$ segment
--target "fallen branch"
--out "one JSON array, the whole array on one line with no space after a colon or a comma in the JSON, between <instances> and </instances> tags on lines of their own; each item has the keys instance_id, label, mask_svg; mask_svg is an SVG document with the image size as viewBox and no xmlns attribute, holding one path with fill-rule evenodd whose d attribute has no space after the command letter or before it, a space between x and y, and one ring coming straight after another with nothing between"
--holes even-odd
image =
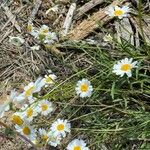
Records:
<instances>
[{"instance_id":1,"label":"fallen branch","mask_svg":"<svg viewBox=\"0 0 150 150\"><path fill-rule=\"evenodd\" d=\"M69 33L67 38L71 40L80 40L86 37L87 36L97 28L99 27L98 23L99 21L101 25L103 25L112 19L114 17L109 17L105 12L108 8L110 6L109 4L109 6L105 8L100 10L92 15L89 19L85 20ZM118 5L122 3L120 2L116 0L117 1L114 1L111 5Z\"/></svg>"}]
</instances>

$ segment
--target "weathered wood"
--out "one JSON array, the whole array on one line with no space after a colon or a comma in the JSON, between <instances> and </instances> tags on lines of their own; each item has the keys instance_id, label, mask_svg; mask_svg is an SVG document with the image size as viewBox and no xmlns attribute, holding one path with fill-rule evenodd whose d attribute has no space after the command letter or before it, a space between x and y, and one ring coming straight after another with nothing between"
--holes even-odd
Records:
<instances>
[{"instance_id":1,"label":"weathered wood","mask_svg":"<svg viewBox=\"0 0 150 150\"><path fill-rule=\"evenodd\" d=\"M75 14L74 19L78 19L88 11L94 7L104 2L106 0L92 0L88 2L84 5L78 9L77 8L77 13Z\"/></svg>"},{"instance_id":2,"label":"weathered wood","mask_svg":"<svg viewBox=\"0 0 150 150\"><path fill-rule=\"evenodd\" d=\"M71 31L70 32L67 37L68 39L73 40L80 40L86 37L87 36L97 28L99 27L98 22L102 25L103 25L112 19L114 17L109 17L105 12L108 8L109 6L114 5L119 5L123 2L120 2L116 0L116 2L115 0L112 4L105 8L100 10L92 15L90 18L85 20L81 22L82 23L78 25Z\"/></svg>"},{"instance_id":3,"label":"weathered wood","mask_svg":"<svg viewBox=\"0 0 150 150\"><path fill-rule=\"evenodd\" d=\"M74 12L76 8L76 3L73 3L71 4L66 17L63 27L62 35L66 36L68 32L71 25Z\"/></svg>"}]
</instances>

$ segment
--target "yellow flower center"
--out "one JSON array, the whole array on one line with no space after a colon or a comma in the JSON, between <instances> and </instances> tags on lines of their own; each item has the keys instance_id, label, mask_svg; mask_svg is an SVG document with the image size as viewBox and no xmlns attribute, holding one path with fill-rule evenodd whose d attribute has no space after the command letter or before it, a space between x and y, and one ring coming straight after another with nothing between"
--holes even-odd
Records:
<instances>
[{"instance_id":1,"label":"yellow flower center","mask_svg":"<svg viewBox=\"0 0 150 150\"><path fill-rule=\"evenodd\" d=\"M30 23L27 27L27 31L30 32L32 32L33 27Z\"/></svg>"},{"instance_id":2,"label":"yellow flower center","mask_svg":"<svg viewBox=\"0 0 150 150\"><path fill-rule=\"evenodd\" d=\"M57 126L57 130L60 131L64 130L64 126L65 128L64 124L60 124Z\"/></svg>"},{"instance_id":3,"label":"yellow flower center","mask_svg":"<svg viewBox=\"0 0 150 150\"><path fill-rule=\"evenodd\" d=\"M79 146L75 146L73 150L81 150L81 147Z\"/></svg>"},{"instance_id":4,"label":"yellow flower center","mask_svg":"<svg viewBox=\"0 0 150 150\"><path fill-rule=\"evenodd\" d=\"M51 77L47 77L45 80L46 83L51 83L53 81Z\"/></svg>"},{"instance_id":5,"label":"yellow flower center","mask_svg":"<svg viewBox=\"0 0 150 150\"><path fill-rule=\"evenodd\" d=\"M29 127L25 126L23 129L24 130L22 130L25 135L29 135L31 132Z\"/></svg>"},{"instance_id":6,"label":"yellow flower center","mask_svg":"<svg viewBox=\"0 0 150 150\"><path fill-rule=\"evenodd\" d=\"M33 113L33 109L31 108L30 107L27 111L27 118L31 117Z\"/></svg>"},{"instance_id":7,"label":"yellow flower center","mask_svg":"<svg viewBox=\"0 0 150 150\"><path fill-rule=\"evenodd\" d=\"M41 138L43 139L41 140L47 141L48 140L48 136L47 135L43 135Z\"/></svg>"},{"instance_id":8,"label":"yellow flower center","mask_svg":"<svg viewBox=\"0 0 150 150\"><path fill-rule=\"evenodd\" d=\"M25 96L29 96L32 95L33 91L35 88L35 86L33 86L31 87L25 91Z\"/></svg>"},{"instance_id":9,"label":"yellow flower center","mask_svg":"<svg viewBox=\"0 0 150 150\"><path fill-rule=\"evenodd\" d=\"M23 121L20 116L16 115L13 115L12 117L12 121L14 124L21 125L23 124Z\"/></svg>"},{"instance_id":10,"label":"yellow flower center","mask_svg":"<svg viewBox=\"0 0 150 150\"><path fill-rule=\"evenodd\" d=\"M48 33L49 31L49 29L47 28L45 29L43 29L42 32L44 33Z\"/></svg>"},{"instance_id":11,"label":"yellow flower center","mask_svg":"<svg viewBox=\"0 0 150 150\"><path fill-rule=\"evenodd\" d=\"M46 111L48 109L48 105L46 104L44 104L40 107L42 107L42 111Z\"/></svg>"},{"instance_id":12,"label":"yellow flower center","mask_svg":"<svg viewBox=\"0 0 150 150\"><path fill-rule=\"evenodd\" d=\"M82 92L86 92L88 89L88 85L86 84L82 84L81 86L81 90Z\"/></svg>"},{"instance_id":13,"label":"yellow flower center","mask_svg":"<svg viewBox=\"0 0 150 150\"><path fill-rule=\"evenodd\" d=\"M125 13L121 10L115 10L115 13L114 11L115 16L119 16Z\"/></svg>"},{"instance_id":14,"label":"yellow flower center","mask_svg":"<svg viewBox=\"0 0 150 150\"><path fill-rule=\"evenodd\" d=\"M127 71L131 69L131 65L129 64L123 64L121 67L122 72L123 71Z\"/></svg>"}]
</instances>

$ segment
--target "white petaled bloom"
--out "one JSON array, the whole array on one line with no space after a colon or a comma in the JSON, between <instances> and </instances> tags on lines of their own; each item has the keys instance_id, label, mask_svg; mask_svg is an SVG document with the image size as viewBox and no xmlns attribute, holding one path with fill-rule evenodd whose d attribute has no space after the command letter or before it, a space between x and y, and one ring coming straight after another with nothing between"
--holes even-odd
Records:
<instances>
[{"instance_id":1,"label":"white petaled bloom","mask_svg":"<svg viewBox=\"0 0 150 150\"><path fill-rule=\"evenodd\" d=\"M137 62L137 61L132 62L133 60L133 58L127 59L129 58L124 58L126 59L122 59L122 60L117 62L114 66L113 69L113 73L117 74L115 75L120 75L122 78L124 75L125 74L129 77L133 76L132 75L131 69L132 71L132 69L138 67L136 66Z\"/></svg>"},{"instance_id":2,"label":"white petaled bloom","mask_svg":"<svg viewBox=\"0 0 150 150\"><path fill-rule=\"evenodd\" d=\"M19 126L23 125L24 121L24 119L22 113L23 112L14 112L16 113L12 114L11 119L12 123L18 125Z\"/></svg>"},{"instance_id":3,"label":"white petaled bloom","mask_svg":"<svg viewBox=\"0 0 150 150\"><path fill-rule=\"evenodd\" d=\"M48 134L48 138L49 136L48 140L48 144L54 147L58 146L59 145L61 140L61 136L59 135L55 136L54 133L55 132L49 131Z\"/></svg>"},{"instance_id":4,"label":"white petaled bloom","mask_svg":"<svg viewBox=\"0 0 150 150\"><path fill-rule=\"evenodd\" d=\"M122 17L127 17L129 12L130 12L129 7L127 6L123 6L122 8L118 6L110 6L106 12L105 13L112 17L118 17L120 19L124 18Z\"/></svg>"},{"instance_id":5,"label":"white petaled bloom","mask_svg":"<svg viewBox=\"0 0 150 150\"><path fill-rule=\"evenodd\" d=\"M103 39L105 42L111 42L109 43L113 42L113 38L110 34L106 34Z\"/></svg>"},{"instance_id":6,"label":"white petaled bloom","mask_svg":"<svg viewBox=\"0 0 150 150\"><path fill-rule=\"evenodd\" d=\"M49 33L49 27L45 25L42 25L39 31L38 32L37 36L35 37L41 41L45 40L46 37Z\"/></svg>"},{"instance_id":7,"label":"white petaled bloom","mask_svg":"<svg viewBox=\"0 0 150 150\"><path fill-rule=\"evenodd\" d=\"M93 88L90 81L86 79L81 79L83 80L78 81L75 89L77 94L78 95L83 98L86 97L90 97L92 93L93 89Z\"/></svg>"},{"instance_id":8,"label":"white petaled bloom","mask_svg":"<svg viewBox=\"0 0 150 150\"><path fill-rule=\"evenodd\" d=\"M18 37L14 37L10 36L9 38L9 42L14 45L16 46L20 46L26 41L22 38Z\"/></svg>"},{"instance_id":9,"label":"white petaled bloom","mask_svg":"<svg viewBox=\"0 0 150 150\"><path fill-rule=\"evenodd\" d=\"M67 150L89 150L88 146L87 148L86 145L86 144L83 140L79 139L81 140L77 139L75 139L69 143L67 147Z\"/></svg>"},{"instance_id":10,"label":"white petaled bloom","mask_svg":"<svg viewBox=\"0 0 150 150\"><path fill-rule=\"evenodd\" d=\"M25 118L25 120L28 120L26 121L31 122L36 115L37 117L38 112L37 114L37 107L33 106L28 107L28 105L24 107L23 118Z\"/></svg>"},{"instance_id":11,"label":"white petaled bloom","mask_svg":"<svg viewBox=\"0 0 150 150\"><path fill-rule=\"evenodd\" d=\"M36 45L29 48L32 50L39 50L40 48L40 46L38 45Z\"/></svg>"},{"instance_id":12,"label":"white petaled bloom","mask_svg":"<svg viewBox=\"0 0 150 150\"><path fill-rule=\"evenodd\" d=\"M43 140L41 141L47 142L49 138L48 136L48 132L44 129L43 128L39 128L39 131L38 129L41 139Z\"/></svg>"},{"instance_id":13,"label":"white petaled bloom","mask_svg":"<svg viewBox=\"0 0 150 150\"><path fill-rule=\"evenodd\" d=\"M9 111L10 107L10 101L6 101L5 103L0 105L0 118L2 118L3 117L5 112L8 111Z\"/></svg>"},{"instance_id":14,"label":"white petaled bloom","mask_svg":"<svg viewBox=\"0 0 150 150\"><path fill-rule=\"evenodd\" d=\"M48 32L47 36L45 38L44 43L51 44L52 44L57 41L58 41L58 40L57 36L55 32Z\"/></svg>"},{"instance_id":15,"label":"white petaled bloom","mask_svg":"<svg viewBox=\"0 0 150 150\"><path fill-rule=\"evenodd\" d=\"M70 131L71 125L67 120L57 119L51 126L51 131L55 133L54 134L55 136L59 136L59 135L63 137L67 136L66 135L66 131L68 134Z\"/></svg>"},{"instance_id":16,"label":"white petaled bloom","mask_svg":"<svg viewBox=\"0 0 150 150\"><path fill-rule=\"evenodd\" d=\"M33 23L29 23L27 26L27 31L33 36L37 36L38 32L37 31L33 26Z\"/></svg>"},{"instance_id":17,"label":"white petaled bloom","mask_svg":"<svg viewBox=\"0 0 150 150\"><path fill-rule=\"evenodd\" d=\"M21 133L23 135L28 138L28 139L32 141L36 140L36 130L26 122L27 123L25 123L21 126L16 125L15 127L17 132Z\"/></svg>"},{"instance_id":18,"label":"white petaled bloom","mask_svg":"<svg viewBox=\"0 0 150 150\"><path fill-rule=\"evenodd\" d=\"M54 74L48 74L50 75L45 75L45 78L44 76L43 81L46 85L46 86L50 84L53 84L54 82L57 78L58 77Z\"/></svg>"},{"instance_id":19,"label":"white petaled bloom","mask_svg":"<svg viewBox=\"0 0 150 150\"><path fill-rule=\"evenodd\" d=\"M47 100L43 100L39 102L37 108L38 112L45 116L52 112L53 110L53 108L52 103Z\"/></svg>"},{"instance_id":20,"label":"white petaled bloom","mask_svg":"<svg viewBox=\"0 0 150 150\"><path fill-rule=\"evenodd\" d=\"M34 92L35 88L36 88L34 82L29 83L27 86L24 87L24 93L25 97L31 97Z\"/></svg>"},{"instance_id":21,"label":"white petaled bloom","mask_svg":"<svg viewBox=\"0 0 150 150\"><path fill-rule=\"evenodd\" d=\"M24 90L23 95L27 98L31 99L32 98L32 94L35 93L39 92L41 89L45 84L43 83L43 79L42 78L38 78L35 82L34 84L34 82L30 82L27 86L24 87Z\"/></svg>"}]
</instances>

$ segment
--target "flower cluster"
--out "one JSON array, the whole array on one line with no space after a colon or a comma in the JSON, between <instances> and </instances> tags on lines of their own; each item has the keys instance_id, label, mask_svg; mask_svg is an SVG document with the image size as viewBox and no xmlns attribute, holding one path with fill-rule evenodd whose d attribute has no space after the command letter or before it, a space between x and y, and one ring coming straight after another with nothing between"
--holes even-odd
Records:
<instances>
[{"instance_id":1,"label":"flower cluster","mask_svg":"<svg viewBox=\"0 0 150 150\"><path fill-rule=\"evenodd\" d=\"M62 139L66 137L71 131L71 123L67 120L66 120L59 118L52 122L50 127L48 129L42 128L38 129L34 127L34 121L33 121L35 117L44 116L42 117L50 116L53 111L54 111L54 104L46 99L38 100L34 95L39 93L43 87L46 87L50 85L53 85L57 77L57 76L50 71L50 74L45 76L44 78L40 77L35 82L31 82L27 85L24 88L22 93L18 93L16 90L11 91L10 98L12 103L19 103L21 107L19 112L17 111L11 115L10 119L13 124L14 124L16 131L20 133L27 138L33 143L37 145L42 142L43 145L48 144L54 147L59 146L57 145L61 144ZM87 79L83 79L77 83L76 87L76 91L79 96L83 98L84 97L90 97L92 93L93 89L91 83ZM69 150L89 150L85 142L81 139L75 139L69 143L66 149ZM1 118L4 114L4 112L9 110L9 102L2 106Z\"/></svg>"},{"instance_id":2,"label":"flower cluster","mask_svg":"<svg viewBox=\"0 0 150 150\"><path fill-rule=\"evenodd\" d=\"M44 78L40 77L35 82L31 82L26 86L24 88L23 92L19 94L16 90L11 91L10 98L12 103L19 103L22 107L19 111L15 112L11 117L11 121L15 126L16 130L25 136L32 141L37 141L39 140L49 144L56 147L56 146L60 144L62 139L66 137L67 133L70 133L71 129L71 125L69 121L58 118L60 119L55 120L47 130L43 128L36 129L32 126L31 125L34 118L38 116L45 116L49 115L49 117L54 110L53 103L49 101L46 99L38 100L34 95L39 93L43 87L46 87L50 85L53 85L57 77L56 75L51 72L49 73L51 74L45 76ZM126 58L119 61L115 64L114 65L113 70L112 72L122 77L126 74L129 77L133 76L132 75L132 69L136 67L137 67L137 61L133 62L133 61L132 57L131 59ZM77 82L75 90L77 95L82 98L89 97L92 95L93 88L90 81L87 79L82 79ZM67 146L67 150L89 150L86 146L86 144L83 140L75 139ZM0 117L3 117L5 111L8 111L10 107L9 108L10 101L8 101L4 103L6 104L1 105L0 108ZM40 137L40 139L37 138Z\"/></svg>"},{"instance_id":3,"label":"flower cluster","mask_svg":"<svg viewBox=\"0 0 150 150\"><path fill-rule=\"evenodd\" d=\"M32 36L36 37L34 38L41 42L45 44L52 44L57 41L58 41L58 40L57 36L55 32L51 32L49 31L49 27L45 25L42 25L40 29L34 27L32 23L29 23L27 27L28 34L29 32Z\"/></svg>"}]
</instances>

